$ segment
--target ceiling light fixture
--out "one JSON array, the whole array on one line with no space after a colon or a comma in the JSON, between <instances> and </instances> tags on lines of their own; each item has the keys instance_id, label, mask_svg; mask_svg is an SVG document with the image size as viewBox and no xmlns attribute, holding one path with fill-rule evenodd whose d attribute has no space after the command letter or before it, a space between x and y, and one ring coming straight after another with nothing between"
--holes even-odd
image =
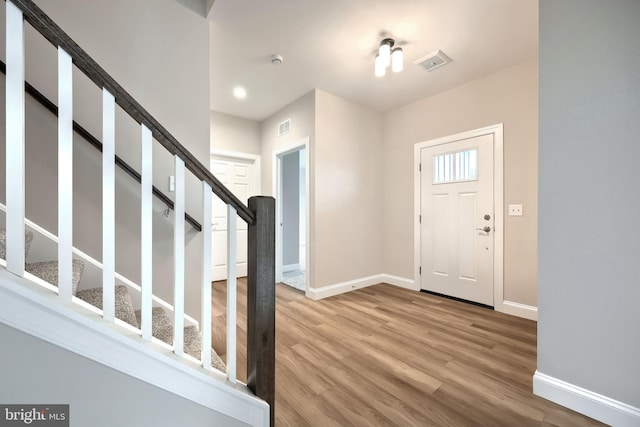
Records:
<instances>
[{"instance_id":1,"label":"ceiling light fixture","mask_svg":"<svg viewBox=\"0 0 640 427\"><path fill-rule=\"evenodd\" d=\"M395 41L390 38L385 38L380 43L375 59L375 73L376 77L383 77L386 73L386 69L391 65L392 72L399 72L403 70L403 50L399 47L393 48Z\"/></svg>"},{"instance_id":2,"label":"ceiling light fixture","mask_svg":"<svg viewBox=\"0 0 640 427\"><path fill-rule=\"evenodd\" d=\"M233 90L233 94L235 98L241 100L246 98L247 96L247 92L245 88L240 86L236 86Z\"/></svg>"}]
</instances>

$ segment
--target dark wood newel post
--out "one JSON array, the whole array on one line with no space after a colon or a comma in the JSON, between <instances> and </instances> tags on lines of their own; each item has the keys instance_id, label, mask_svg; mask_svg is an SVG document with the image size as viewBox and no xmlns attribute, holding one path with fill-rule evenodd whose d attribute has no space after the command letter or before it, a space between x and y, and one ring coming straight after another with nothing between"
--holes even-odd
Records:
<instances>
[{"instance_id":1,"label":"dark wood newel post","mask_svg":"<svg viewBox=\"0 0 640 427\"><path fill-rule=\"evenodd\" d=\"M271 197L256 196L249 199L248 207L255 217L254 223L248 226L247 324L247 370L248 386L254 394L270 404L270 425L274 426L275 376L275 199Z\"/></svg>"}]
</instances>

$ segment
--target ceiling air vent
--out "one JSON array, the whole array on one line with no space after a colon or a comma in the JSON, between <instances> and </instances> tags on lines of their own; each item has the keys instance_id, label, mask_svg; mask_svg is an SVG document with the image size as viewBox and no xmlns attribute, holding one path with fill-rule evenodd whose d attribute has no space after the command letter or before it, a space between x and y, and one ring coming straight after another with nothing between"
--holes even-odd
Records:
<instances>
[{"instance_id":1,"label":"ceiling air vent","mask_svg":"<svg viewBox=\"0 0 640 427\"><path fill-rule=\"evenodd\" d=\"M290 132L291 130L291 120L290 118L286 120L278 124L278 136L280 137Z\"/></svg>"},{"instance_id":2,"label":"ceiling air vent","mask_svg":"<svg viewBox=\"0 0 640 427\"><path fill-rule=\"evenodd\" d=\"M450 58L440 50L436 50L428 55L417 60L413 63L420 65L428 71L432 71L453 61Z\"/></svg>"}]
</instances>

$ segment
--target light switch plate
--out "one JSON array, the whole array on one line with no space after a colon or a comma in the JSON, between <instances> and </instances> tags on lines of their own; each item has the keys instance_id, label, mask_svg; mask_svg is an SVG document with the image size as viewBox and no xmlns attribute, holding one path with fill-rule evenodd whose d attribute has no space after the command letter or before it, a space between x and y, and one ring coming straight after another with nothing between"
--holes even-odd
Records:
<instances>
[{"instance_id":1,"label":"light switch plate","mask_svg":"<svg viewBox=\"0 0 640 427\"><path fill-rule=\"evenodd\" d=\"M174 192L175 190L175 176L169 176L169 192Z\"/></svg>"},{"instance_id":2,"label":"light switch plate","mask_svg":"<svg viewBox=\"0 0 640 427\"><path fill-rule=\"evenodd\" d=\"M509 216L522 216L523 214L523 205L519 204L510 204L509 207Z\"/></svg>"}]
</instances>

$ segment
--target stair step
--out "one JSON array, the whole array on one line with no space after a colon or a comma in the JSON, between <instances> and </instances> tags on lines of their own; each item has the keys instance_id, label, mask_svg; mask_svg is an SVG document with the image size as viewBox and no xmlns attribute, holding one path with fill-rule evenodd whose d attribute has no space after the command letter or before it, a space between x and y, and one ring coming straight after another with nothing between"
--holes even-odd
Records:
<instances>
[{"instance_id":1,"label":"stair step","mask_svg":"<svg viewBox=\"0 0 640 427\"><path fill-rule=\"evenodd\" d=\"M0 258L7 260L6 259L6 229L0 229ZM27 258L31 245L33 238L33 233L27 230L25 233L25 259Z\"/></svg>"},{"instance_id":2,"label":"stair step","mask_svg":"<svg viewBox=\"0 0 640 427\"><path fill-rule=\"evenodd\" d=\"M200 360L202 345L201 334L195 326L188 326L184 328L184 352Z\"/></svg>"},{"instance_id":3,"label":"stair step","mask_svg":"<svg viewBox=\"0 0 640 427\"><path fill-rule=\"evenodd\" d=\"M123 285L117 285L115 288L115 317L137 328L139 327L131 301L127 287ZM103 292L102 288L92 288L90 289L82 290L78 291L77 296L84 301L100 309L103 307Z\"/></svg>"},{"instance_id":4,"label":"stair step","mask_svg":"<svg viewBox=\"0 0 640 427\"><path fill-rule=\"evenodd\" d=\"M152 336L170 345L173 343L173 323L162 307L152 307ZM141 310L136 310L135 314L138 324L141 325Z\"/></svg>"},{"instance_id":5,"label":"stair step","mask_svg":"<svg viewBox=\"0 0 640 427\"><path fill-rule=\"evenodd\" d=\"M58 285L58 261L46 261L44 262L28 263L24 266L26 271L57 287ZM84 268L84 261L74 259L72 262L72 294L77 295L79 283L80 282Z\"/></svg>"},{"instance_id":6,"label":"stair step","mask_svg":"<svg viewBox=\"0 0 640 427\"><path fill-rule=\"evenodd\" d=\"M152 335L156 338L170 345L173 345L173 324L166 312L162 307L153 307L152 312ZM200 359L201 355L202 341L200 331L194 326L186 326L184 329L184 352L197 359ZM226 370L225 364L212 347L211 366L222 371ZM138 323L141 323L141 310L136 310L135 314Z\"/></svg>"}]
</instances>

